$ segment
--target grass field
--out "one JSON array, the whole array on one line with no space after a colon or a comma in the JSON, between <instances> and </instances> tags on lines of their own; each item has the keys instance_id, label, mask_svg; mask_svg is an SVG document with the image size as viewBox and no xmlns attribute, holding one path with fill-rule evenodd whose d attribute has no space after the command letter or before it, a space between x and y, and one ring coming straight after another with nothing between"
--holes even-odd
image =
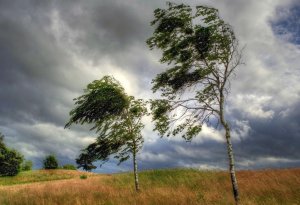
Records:
<instances>
[{"instance_id":1,"label":"grass field","mask_svg":"<svg viewBox=\"0 0 300 205\"><path fill-rule=\"evenodd\" d=\"M81 172L68 170L61 170L57 169L59 170L44 170L28 171L22 172L16 176L14 177L0 177L0 186L3 185L12 185L29 183L36 182L49 181L67 179L77 178L78 176L82 175L83 173ZM91 173L84 173L89 175L94 175Z\"/></svg>"},{"instance_id":2,"label":"grass field","mask_svg":"<svg viewBox=\"0 0 300 205\"><path fill-rule=\"evenodd\" d=\"M135 193L132 173L115 174L111 175L97 174L89 174L88 179L80 179L80 176L87 173L76 171L55 170L49 171L42 170L36 171L24 172L15 177L7 178L9 177L0 178L0 205L7 205L102 205L157 205L183 205L187 204L194 205L201 204L206 205L219 204L224 205L233 204L229 174L222 171L200 171L188 169L172 169L168 170L155 170L140 172L141 193ZM241 193L241 201L243 205L300 205L300 169L283 169L281 170L247 171L239 171L237 175Z\"/></svg>"}]
</instances>

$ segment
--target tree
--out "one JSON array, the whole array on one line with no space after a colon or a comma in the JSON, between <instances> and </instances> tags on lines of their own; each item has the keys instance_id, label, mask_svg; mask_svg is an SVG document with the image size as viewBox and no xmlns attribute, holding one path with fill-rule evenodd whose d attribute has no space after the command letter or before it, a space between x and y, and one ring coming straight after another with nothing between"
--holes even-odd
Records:
<instances>
[{"instance_id":1,"label":"tree","mask_svg":"<svg viewBox=\"0 0 300 205\"><path fill-rule=\"evenodd\" d=\"M95 162L95 157L90 155L88 154L90 153L81 153L77 159L76 158L76 163L78 164L77 168L81 168L86 171L91 171L91 170L96 168L97 167L93 165L94 160Z\"/></svg>"},{"instance_id":2,"label":"tree","mask_svg":"<svg viewBox=\"0 0 300 205\"><path fill-rule=\"evenodd\" d=\"M58 162L55 156L53 155L49 155L47 156L46 156L43 162L44 169L57 169L58 167Z\"/></svg>"},{"instance_id":3,"label":"tree","mask_svg":"<svg viewBox=\"0 0 300 205\"><path fill-rule=\"evenodd\" d=\"M75 105L77 105L70 113L71 116L70 121L66 125L67 128L73 123L93 123L93 128L98 134L97 140L84 149L76 161L80 167L86 170L89 170L95 167L91 162L98 160L105 162L108 160L110 155L119 160L119 164L129 159L132 154L133 160L135 187L138 192L139 190L138 173L136 156L143 143L141 131L144 126L141 121L143 116L147 113L146 105L144 101L140 99L136 99L132 96L128 96L124 91L123 87L113 77L105 76L101 80L97 80L88 85L84 95L76 99Z\"/></svg>"},{"instance_id":4,"label":"tree","mask_svg":"<svg viewBox=\"0 0 300 205\"><path fill-rule=\"evenodd\" d=\"M156 9L154 12L155 19L150 24L155 27L153 36L148 39L147 43L150 49L157 48L162 51L161 63L167 63L169 67L167 70L157 75L153 82L153 92L160 91L163 99L151 101L151 106L155 128L161 135L176 135L182 133L182 137L189 141L200 132L204 123L218 126L220 122L225 131L225 135L229 160L229 167L235 201L237 205L239 201L238 185L235 174L233 151L230 134L230 126L224 115L225 98L229 92L230 84L230 78L233 74L235 69L241 64L241 51L238 47L238 42L230 25L226 23L219 17L218 10L214 8L203 6L197 6L194 13L190 6L182 4L167 3L168 9Z\"/></svg>"},{"instance_id":5,"label":"tree","mask_svg":"<svg viewBox=\"0 0 300 205\"><path fill-rule=\"evenodd\" d=\"M5 136L0 133L0 176L13 176L17 175L20 171L21 170L21 166L20 166L23 161L23 157L20 153L15 150L7 148L3 141Z\"/></svg>"},{"instance_id":6,"label":"tree","mask_svg":"<svg viewBox=\"0 0 300 205\"><path fill-rule=\"evenodd\" d=\"M31 160L28 160L24 161L21 165L21 170L23 171L27 171L32 170L33 162Z\"/></svg>"}]
</instances>

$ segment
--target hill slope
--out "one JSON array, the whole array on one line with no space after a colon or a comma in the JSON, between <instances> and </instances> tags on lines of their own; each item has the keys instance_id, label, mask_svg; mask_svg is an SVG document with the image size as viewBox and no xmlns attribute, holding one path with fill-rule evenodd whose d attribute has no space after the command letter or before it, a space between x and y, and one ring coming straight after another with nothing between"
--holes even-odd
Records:
<instances>
[{"instance_id":1,"label":"hill slope","mask_svg":"<svg viewBox=\"0 0 300 205\"><path fill-rule=\"evenodd\" d=\"M75 171L68 171L58 170L51 173L45 173L45 171L35 171L28 175L52 175L49 180L57 179L54 181L41 182L38 178L30 181L35 183L24 182L25 175L22 182L27 184L11 185L7 185L10 183L3 183L3 178L0 179L0 205L14 205L18 204L27 205L90 205L107 204L144 205L148 204L179 205L189 204L193 205L202 204L206 205L213 204L220 204L224 205L233 204L229 174L222 171L201 171L186 169L172 169L170 170L159 170L145 171L140 174L141 192L136 194L134 190L133 177L131 173L116 174L112 175L92 174L86 179L80 179L79 176L86 173ZM300 205L300 169L283 169L281 170L249 171L239 171L237 175L241 193L241 201L243 205L262 205L267 204L274 205L278 204L283 205Z\"/></svg>"}]
</instances>

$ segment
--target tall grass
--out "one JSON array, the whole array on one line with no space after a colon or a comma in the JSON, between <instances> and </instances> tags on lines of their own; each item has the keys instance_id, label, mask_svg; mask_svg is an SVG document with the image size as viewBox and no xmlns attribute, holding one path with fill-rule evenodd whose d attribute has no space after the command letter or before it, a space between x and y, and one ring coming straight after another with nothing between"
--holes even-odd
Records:
<instances>
[{"instance_id":1,"label":"tall grass","mask_svg":"<svg viewBox=\"0 0 300 205\"><path fill-rule=\"evenodd\" d=\"M170 170L155 170L145 171L140 173L141 190L140 194L135 192L132 172L128 173L109 175L98 175L82 180L78 177L67 180L45 182L8 186L0 186L0 205L14 205L18 204L27 205L100 205L158 205L183 205L187 204L196 205L200 204L207 205L219 204L222 205L234 204L232 197L230 180L228 172L218 171L201 171L186 169L174 169ZM241 194L241 201L243 205L296 205L300 204L300 169L286 169L284 170L246 171L237 172Z\"/></svg>"}]
</instances>

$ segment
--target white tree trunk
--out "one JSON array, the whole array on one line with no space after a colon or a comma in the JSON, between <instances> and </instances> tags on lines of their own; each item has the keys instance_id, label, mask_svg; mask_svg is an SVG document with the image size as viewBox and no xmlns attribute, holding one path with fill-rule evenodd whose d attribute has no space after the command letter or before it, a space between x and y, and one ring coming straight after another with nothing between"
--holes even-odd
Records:
<instances>
[{"instance_id":1,"label":"white tree trunk","mask_svg":"<svg viewBox=\"0 0 300 205\"><path fill-rule=\"evenodd\" d=\"M139 185L138 174L138 170L136 156L136 150L134 146L133 153L133 161L134 169L134 173L135 187L136 191L140 191Z\"/></svg>"},{"instance_id":2,"label":"white tree trunk","mask_svg":"<svg viewBox=\"0 0 300 205\"><path fill-rule=\"evenodd\" d=\"M239 205L239 192L238 185L235 173L234 157L232 143L231 144L230 128L226 121L225 122L224 113L224 109L223 111L224 105L224 97L222 92L221 91L220 100L220 121L223 126L225 130L225 136L227 145L227 149L229 161L229 169L231 180L234 198L235 200L235 204L238 205Z\"/></svg>"},{"instance_id":3,"label":"white tree trunk","mask_svg":"<svg viewBox=\"0 0 300 205\"><path fill-rule=\"evenodd\" d=\"M229 168L232 185L234 197L236 204L237 205L239 204L239 196L238 185L235 173L234 158L232 145L231 141L230 132L228 125L226 123L226 129L225 127L226 133L227 151L228 152L229 164Z\"/></svg>"}]
</instances>

